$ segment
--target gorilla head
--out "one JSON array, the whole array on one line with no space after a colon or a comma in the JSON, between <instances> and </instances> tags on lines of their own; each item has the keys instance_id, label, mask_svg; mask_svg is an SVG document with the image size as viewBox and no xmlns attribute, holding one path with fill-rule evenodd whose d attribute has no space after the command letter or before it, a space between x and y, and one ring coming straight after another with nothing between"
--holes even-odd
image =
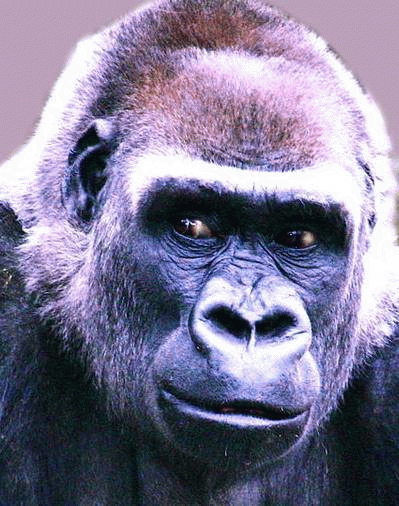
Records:
<instances>
[{"instance_id":1,"label":"gorilla head","mask_svg":"<svg viewBox=\"0 0 399 506\"><path fill-rule=\"evenodd\" d=\"M139 449L139 459L174 469L179 476L190 474L195 466L232 475L257 469L299 449L336 406L354 372L377 345L381 346L395 321L394 283L390 269L392 255L391 200L385 196L391 184L387 159L388 144L380 116L373 102L320 38L274 9L259 2L215 0L208 2L169 0L144 9L81 44L56 86L32 142L9 164L26 168L24 189L4 191L28 233L22 252L22 267L28 291L35 295L42 320L51 323L52 337L66 353L77 359L101 407Z\"/></svg>"}]
</instances>

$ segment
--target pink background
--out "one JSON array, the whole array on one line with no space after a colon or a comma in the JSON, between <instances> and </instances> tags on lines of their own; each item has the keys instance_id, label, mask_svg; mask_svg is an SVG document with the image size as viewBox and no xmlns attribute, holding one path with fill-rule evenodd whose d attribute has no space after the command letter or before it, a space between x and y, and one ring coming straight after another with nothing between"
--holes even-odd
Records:
<instances>
[{"instance_id":1,"label":"pink background","mask_svg":"<svg viewBox=\"0 0 399 506\"><path fill-rule=\"evenodd\" d=\"M43 105L55 80L78 39L110 23L140 3L134 0L69 0L65 2L49 0L4 0L0 6L0 102L2 112L0 116L0 160L6 158L24 142L33 131ZM338 51L350 67L371 92L383 110L387 120L395 154L399 154L399 105L398 88L399 66L399 0L393 0L324 0L276 0L275 4L314 28Z\"/></svg>"}]
</instances>

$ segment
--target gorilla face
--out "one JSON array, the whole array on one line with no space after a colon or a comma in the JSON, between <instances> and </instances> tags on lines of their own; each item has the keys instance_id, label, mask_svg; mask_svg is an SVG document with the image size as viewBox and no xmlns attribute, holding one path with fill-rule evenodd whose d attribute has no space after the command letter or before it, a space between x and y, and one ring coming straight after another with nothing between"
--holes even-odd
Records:
<instances>
[{"instance_id":1,"label":"gorilla face","mask_svg":"<svg viewBox=\"0 0 399 506\"><path fill-rule=\"evenodd\" d=\"M247 59L221 59L217 74L212 60L185 67L188 75L196 77L180 87L179 99L173 91L176 80L183 80L185 72L164 85L162 101L156 90L142 92L141 101L146 102L145 113L123 121L140 123L140 129L126 128L129 138L112 151L112 128L105 121L95 122L79 141L69 161L73 167L65 187L64 204L71 218L87 225L91 260L76 278L71 292L76 298L76 283L83 287L82 307L73 303L73 314L86 316L77 323L94 370L114 412L140 426L145 438L155 439L162 446L217 466L235 467L268 461L284 454L335 407L350 374L357 341L346 337L356 333L359 291L352 281L361 277L359 230L365 226L362 211L362 171L348 144L345 164L340 156L345 144L336 149L331 135L334 98L328 97L315 116L312 99L326 95L313 83L312 93L305 90L309 77L294 88L288 83L281 95L282 75L270 77L262 65L255 68L270 83L263 92L258 84L248 86L252 70L241 71ZM209 137L195 113L198 99L220 118ZM348 118L342 113L334 128L341 136ZM214 93L200 80L215 72ZM164 143L178 132L180 140L173 149ZM145 147L137 140L146 131Z\"/></svg>"},{"instance_id":2,"label":"gorilla face","mask_svg":"<svg viewBox=\"0 0 399 506\"><path fill-rule=\"evenodd\" d=\"M42 170L43 199L51 200L55 178L62 181L62 201L46 208L27 248L26 262L38 256L42 270L33 281L28 273L30 291L54 293L47 311L60 327L66 347L78 347L81 360L105 396L112 414L135 439L137 426L144 441L152 441L164 458L173 455L222 468L258 465L282 456L317 428L320 421L337 405L353 369L359 345L358 316L361 296L362 256L366 250L374 212L368 172L359 146L362 135L356 101L339 81L338 72L314 54L258 57L252 52L236 49L207 52L192 48L142 68L135 91L118 97L124 108L112 116L82 121L63 175Z\"/></svg>"},{"instance_id":3,"label":"gorilla face","mask_svg":"<svg viewBox=\"0 0 399 506\"><path fill-rule=\"evenodd\" d=\"M342 376L342 364L337 363L337 350L348 345L336 328L351 318L339 302L346 299L353 268L351 264L354 225L359 216L358 209L348 210L343 192L330 185L340 168L307 168L292 174L216 167L206 163L180 160L176 157L145 157L139 164L138 171L157 173L139 203L139 218L145 237L143 241L153 253L148 260L154 293L162 286L164 300L176 301L175 322L166 326L173 330L149 337L149 349L156 350L149 363L148 376L151 391L144 396L148 401L149 419L155 421L156 429L185 452L214 463L259 462L280 456L302 436L308 423L312 426L341 392L335 388L332 400L327 394L332 367ZM306 188L304 181L311 180L317 169L321 188ZM343 177L353 189L354 182L347 172ZM171 318L166 304L163 319Z\"/></svg>"},{"instance_id":4,"label":"gorilla face","mask_svg":"<svg viewBox=\"0 0 399 506\"><path fill-rule=\"evenodd\" d=\"M209 464L234 468L267 461L282 455L335 406L350 373L356 341L347 339L348 331L355 332L357 306L351 300L359 295L352 283L355 267L357 234L361 223L359 187L354 175L347 169L327 163L291 172L272 172L259 167L243 169L220 165L176 155L146 154L136 161L131 175L134 184L125 204L133 209L121 219L109 220L110 210L105 211L91 233L95 241L93 265L85 285L91 287L86 302L87 321L80 322L84 333L92 337L86 341L97 376L103 384L112 408L125 421L130 419L138 423L145 438L155 439L166 452L177 451Z\"/></svg>"}]
</instances>

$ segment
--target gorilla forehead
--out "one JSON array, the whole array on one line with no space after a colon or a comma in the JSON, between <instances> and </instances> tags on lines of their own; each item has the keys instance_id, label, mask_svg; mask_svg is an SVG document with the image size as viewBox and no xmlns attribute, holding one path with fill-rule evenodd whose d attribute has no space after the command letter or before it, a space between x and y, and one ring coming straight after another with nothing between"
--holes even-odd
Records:
<instances>
[{"instance_id":1,"label":"gorilla forehead","mask_svg":"<svg viewBox=\"0 0 399 506\"><path fill-rule=\"evenodd\" d=\"M144 121L157 136L152 142L178 145L191 154L211 161L240 167L247 165L266 165L279 170L295 169L328 159L337 161L355 157L356 133L355 119L348 105L348 96L344 102L341 95L342 91L335 82L326 81L326 69L313 71L301 63L286 60L282 57L260 58L242 52L230 51L209 52L198 51L194 57L184 58L184 66L177 65L172 73L162 66L154 68L134 101L141 109L145 106Z\"/></svg>"}]
</instances>

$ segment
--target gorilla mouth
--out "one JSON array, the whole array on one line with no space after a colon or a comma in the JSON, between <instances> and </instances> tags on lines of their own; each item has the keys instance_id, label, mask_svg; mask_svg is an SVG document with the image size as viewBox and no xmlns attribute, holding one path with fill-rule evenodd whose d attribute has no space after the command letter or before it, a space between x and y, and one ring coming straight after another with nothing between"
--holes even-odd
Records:
<instances>
[{"instance_id":1,"label":"gorilla mouth","mask_svg":"<svg viewBox=\"0 0 399 506\"><path fill-rule=\"evenodd\" d=\"M308 415L308 410L298 410L283 408L246 400L221 403L183 399L181 396L177 396L166 390L162 390L162 395L166 402L176 410L182 413L198 418L212 420L216 422L240 425L255 425L267 426L290 422L291 421L296 422Z\"/></svg>"},{"instance_id":2,"label":"gorilla mouth","mask_svg":"<svg viewBox=\"0 0 399 506\"><path fill-rule=\"evenodd\" d=\"M233 403L222 404L219 406L215 406L214 411L223 414L234 414L246 416L251 416L265 419L273 421L280 421L295 418L303 412L297 412L280 407L274 407L246 401L231 402Z\"/></svg>"}]
</instances>

